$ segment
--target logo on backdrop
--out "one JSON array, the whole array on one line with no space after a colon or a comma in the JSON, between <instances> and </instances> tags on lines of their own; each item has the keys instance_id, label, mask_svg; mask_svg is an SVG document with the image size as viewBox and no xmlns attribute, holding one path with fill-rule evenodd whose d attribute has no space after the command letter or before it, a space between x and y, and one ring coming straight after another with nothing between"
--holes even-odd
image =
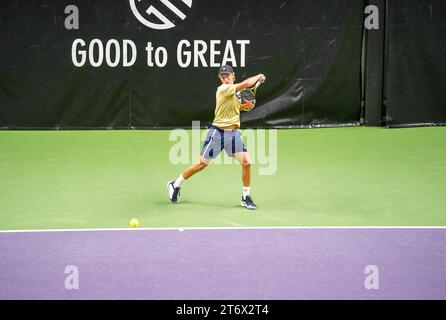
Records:
<instances>
[{"instance_id":1,"label":"logo on backdrop","mask_svg":"<svg viewBox=\"0 0 446 320\"><path fill-rule=\"evenodd\" d=\"M169 55L168 48L148 40L144 45L146 53L145 58L147 67L165 68L173 59L180 68L199 67L219 67L225 64L230 64L234 67L246 67L246 51L250 43L250 39L244 39L230 40L210 39L205 40L199 39L180 39L172 50L176 53ZM136 62L139 55L137 43L130 39L103 39L97 38L85 40L81 38L77 38L72 42L71 51L72 64L76 67L83 67L87 65L94 67L100 67L106 65L110 67L132 67ZM160 30L170 29L176 26L175 22L178 18L182 20L186 18L185 12L192 7L193 0L129 0L132 12L141 23L150 28ZM64 27L68 30L80 30L79 17L79 9L73 5L67 5L64 11L66 15Z\"/></svg>"},{"instance_id":2,"label":"logo on backdrop","mask_svg":"<svg viewBox=\"0 0 446 320\"><path fill-rule=\"evenodd\" d=\"M132 11L135 16L141 23L150 28L158 30L164 30L174 28L176 24L160 11L168 12L174 16L184 20L186 17L182 10L185 6L192 7L192 0L158 0L154 1L140 0L128 0ZM140 6L142 1L143 3L145 7ZM155 22L151 19L154 18Z\"/></svg>"}]
</instances>

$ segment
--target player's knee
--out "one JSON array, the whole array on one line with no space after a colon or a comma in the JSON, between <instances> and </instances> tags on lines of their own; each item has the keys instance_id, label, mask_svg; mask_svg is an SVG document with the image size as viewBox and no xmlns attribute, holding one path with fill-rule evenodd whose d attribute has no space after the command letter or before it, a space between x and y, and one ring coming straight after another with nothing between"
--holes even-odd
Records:
<instances>
[{"instance_id":1,"label":"player's knee","mask_svg":"<svg viewBox=\"0 0 446 320\"><path fill-rule=\"evenodd\" d=\"M201 171L207 167L208 165L208 164L202 161L200 161L200 164L199 162L198 167L199 171Z\"/></svg>"},{"instance_id":2,"label":"player's knee","mask_svg":"<svg viewBox=\"0 0 446 320\"><path fill-rule=\"evenodd\" d=\"M251 162L250 161L246 161L242 163L242 166L247 169L251 168Z\"/></svg>"}]
</instances>

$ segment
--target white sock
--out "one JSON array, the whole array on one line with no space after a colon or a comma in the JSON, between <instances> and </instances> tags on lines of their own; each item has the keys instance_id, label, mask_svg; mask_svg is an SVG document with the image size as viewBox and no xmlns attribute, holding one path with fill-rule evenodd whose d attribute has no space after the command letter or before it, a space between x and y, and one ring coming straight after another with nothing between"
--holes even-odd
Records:
<instances>
[{"instance_id":1,"label":"white sock","mask_svg":"<svg viewBox=\"0 0 446 320\"><path fill-rule=\"evenodd\" d=\"M174 188L180 187L181 185L185 180L182 174L176 179L176 181L174 183Z\"/></svg>"},{"instance_id":2,"label":"white sock","mask_svg":"<svg viewBox=\"0 0 446 320\"><path fill-rule=\"evenodd\" d=\"M250 195L250 187L243 187L243 198L246 198L246 196Z\"/></svg>"}]
</instances>

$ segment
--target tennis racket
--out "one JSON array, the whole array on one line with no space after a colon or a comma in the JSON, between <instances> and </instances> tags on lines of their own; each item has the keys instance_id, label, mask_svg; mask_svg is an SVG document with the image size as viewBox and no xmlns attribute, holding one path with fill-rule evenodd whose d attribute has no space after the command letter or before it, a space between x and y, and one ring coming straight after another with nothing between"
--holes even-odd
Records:
<instances>
[{"instance_id":1,"label":"tennis racket","mask_svg":"<svg viewBox=\"0 0 446 320\"><path fill-rule=\"evenodd\" d=\"M247 102L245 101L253 101L252 107L249 109L248 109L244 111L249 111L253 109L255 105L256 101L256 92L261 83L260 81L257 81L255 85L253 87L242 90L239 94L240 94L240 102L243 104Z\"/></svg>"},{"instance_id":2,"label":"tennis racket","mask_svg":"<svg viewBox=\"0 0 446 320\"><path fill-rule=\"evenodd\" d=\"M254 94L256 93L257 89L262 83L263 82L257 81L253 88L251 89Z\"/></svg>"}]
</instances>

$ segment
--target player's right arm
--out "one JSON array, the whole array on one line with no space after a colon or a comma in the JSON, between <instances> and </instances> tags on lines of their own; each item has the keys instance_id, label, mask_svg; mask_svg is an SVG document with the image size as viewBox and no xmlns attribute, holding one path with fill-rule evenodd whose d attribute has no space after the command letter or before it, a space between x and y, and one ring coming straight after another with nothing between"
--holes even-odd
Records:
<instances>
[{"instance_id":1,"label":"player's right arm","mask_svg":"<svg viewBox=\"0 0 446 320\"><path fill-rule=\"evenodd\" d=\"M251 77L247 79L242 82L236 84L236 92L237 92L246 88L249 88L255 85L258 81L265 82L266 78L263 74L258 74L258 75Z\"/></svg>"}]
</instances>

